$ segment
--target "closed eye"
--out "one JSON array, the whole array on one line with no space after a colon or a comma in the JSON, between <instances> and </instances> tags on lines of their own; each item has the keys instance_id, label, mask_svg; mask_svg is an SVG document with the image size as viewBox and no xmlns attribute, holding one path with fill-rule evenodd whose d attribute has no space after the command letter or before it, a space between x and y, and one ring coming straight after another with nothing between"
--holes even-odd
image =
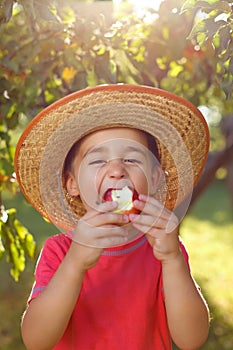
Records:
<instances>
[{"instance_id":1,"label":"closed eye","mask_svg":"<svg viewBox=\"0 0 233 350\"><path fill-rule=\"evenodd\" d=\"M130 158L126 158L125 160L124 158L124 163L137 164L142 164L142 162L138 159Z\"/></svg>"},{"instance_id":2,"label":"closed eye","mask_svg":"<svg viewBox=\"0 0 233 350\"><path fill-rule=\"evenodd\" d=\"M101 159L97 159L92 161L91 162L90 160L89 165L93 165L104 164L106 163L106 161Z\"/></svg>"}]
</instances>

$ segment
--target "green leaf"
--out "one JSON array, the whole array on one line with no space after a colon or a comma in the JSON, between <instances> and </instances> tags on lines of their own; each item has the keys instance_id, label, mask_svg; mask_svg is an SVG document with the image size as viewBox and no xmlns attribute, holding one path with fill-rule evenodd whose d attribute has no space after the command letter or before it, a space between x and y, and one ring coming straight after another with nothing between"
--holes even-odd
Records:
<instances>
[{"instance_id":1,"label":"green leaf","mask_svg":"<svg viewBox=\"0 0 233 350\"><path fill-rule=\"evenodd\" d=\"M35 255L36 244L33 236L29 233L27 233L27 236L26 234L24 245L25 251L30 258L33 259Z\"/></svg>"},{"instance_id":2,"label":"green leaf","mask_svg":"<svg viewBox=\"0 0 233 350\"><path fill-rule=\"evenodd\" d=\"M28 232L27 228L22 225L18 219L16 219L16 208L11 208L5 211L2 206L1 212L2 214L0 224L1 231L0 239L1 237L0 246L0 259L6 252L6 257L8 262L12 265L10 272L15 281L18 281L20 275L25 268L26 257L33 258L35 253L36 244L32 235Z\"/></svg>"},{"instance_id":3,"label":"green leaf","mask_svg":"<svg viewBox=\"0 0 233 350\"><path fill-rule=\"evenodd\" d=\"M15 229L21 241L25 240L26 234L27 236L28 230L18 221L20 220L15 219L13 223Z\"/></svg>"},{"instance_id":4,"label":"green leaf","mask_svg":"<svg viewBox=\"0 0 233 350\"><path fill-rule=\"evenodd\" d=\"M210 13L211 11L215 11L215 13L218 13L231 12L231 6L228 1L210 0L206 1L202 1L188 0L187 2L186 0L181 9L181 15L184 11L185 12L188 10L192 10L196 11L197 9L201 9L202 11L206 13Z\"/></svg>"},{"instance_id":5,"label":"green leaf","mask_svg":"<svg viewBox=\"0 0 233 350\"><path fill-rule=\"evenodd\" d=\"M227 78L224 78L221 83L221 87L224 92L226 96L226 99L229 100L232 96L233 80L233 76L231 76L231 79Z\"/></svg>"},{"instance_id":6,"label":"green leaf","mask_svg":"<svg viewBox=\"0 0 233 350\"><path fill-rule=\"evenodd\" d=\"M12 174L14 170L13 165L10 159L4 158L1 157L0 160L0 171L2 175L10 175Z\"/></svg>"},{"instance_id":7,"label":"green leaf","mask_svg":"<svg viewBox=\"0 0 233 350\"><path fill-rule=\"evenodd\" d=\"M214 36L218 32L220 28L226 25L226 22L221 20L217 21L215 21L215 18L209 18L204 21L205 23L205 28L207 31L209 36Z\"/></svg>"},{"instance_id":8,"label":"green leaf","mask_svg":"<svg viewBox=\"0 0 233 350\"><path fill-rule=\"evenodd\" d=\"M229 12L230 14L231 10L232 12L231 5L228 1L216 1L218 2L214 3L214 8L219 10L219 12Z\"/></svg>"},{"instance_id":9,"label":"green leaf","mask_svg":"<svg viewBox=\"0 0 233 350\"><path fill-rule=\"evenodd\" d=\"M175 62L171 62L170 64L170 68L169 75L170 76L174 78L178 76L180 72L182 72L184 68L182 67L184 66L179 65Z\"/></svg>"},{"instance_id":10,"label":"green leaf","mask_svg":"<svg viewBox=\"0 0 233 350\"><path fill-rule=\"evenodd\" d=\"M7 213L10 221L13 223L13 220L15 220L16 209L14 208L9 208L11 209L7 209Z\"/></svg>"},{"instance_id":11,"label":"green leaf","mask_svg":"<svg viewBox=\"0 0 233 350\"><path fill-rule=\"evenodd\" d=\"M197 34L202 33L206 36L205 29L205 25L204 21L197 21L199 22L195 23L189 35L188 34L188 39L190 39L194 38Z\"/></svg>"},{"instance_id":12,"label":"green leaf","mask_svg":"<svg viewBox=\"0 0 233 350\"><path fill-rule=\"evenodd\" d=\"M228 68L229 76L230 74L232 79L233 75L233 58L230 58Z\"/></svg>"},{"instance_id":13,"label":"green leaf","mask_svg":"<svg viewBox=\"0 0 233 350\"><path fill-rule=\"evenodd\" d=\"M3 243L1 235L0 237L0 259L2 259L2 258L5 253L5 249ZM0 233L1 231L1 224L2 224L0 221Z\"/></svg>"},{"instance_id":14,"label":"green leaf","mask_svg":"<svg viewBox=\"0 0 233 350\"><path fill-rule=\"evenodd\" d=\"M203 1L199 0L201 1L196 1L195 4L196 7L206 8L204 7L209 8L207 7L215 8L217 3L220 1L218 0L211 0ZM215 6L212 6L213 5Z\"/></svg>"},{"instance_id":15,"label":"green leaf","mask_svg":"<svg viewBox=\"0 0 233 350\"><path fill-rule=\"evenodd\" d=\"M216 48L216 52L219 56L220 55L227 50L231 41L231 39L230 28L227 26L229 25L224 25L223 27L219 29L218 38L218 44Z\"/></svg>"},{"instance_id":16,"label":"green leaf","mask_svg":"<svg viewBox=\"0 0 233 350\"><path fill-rule=\"evenodd\" d=\"M15 279L18 280L19 274L19 273L23 271L25 267L25 261L24 254L22 250L18 249L15 243L11 243L10 246L10 253L11 259L13 266L11 270L14 273L12 274Z\"/></svg>"},{"instance_id":17,"label":"green leaf","mask_svg":"<svg viewBox=\"0 0 233 350\"><path fill-rule=\"evenodd\" d=\"M86 77L88 85L89 86L94 86L98 84L98 81L96 73L94 67L92 67L86 72L87 74L87 79Z\"/></svg>"},{"instance_id":18,"label":"green leaf","mask_svg":"<svg viewBox=\"0 0 233 350\"><path fill-rule=\"evenodd\" d=\"M19 280L20 273L25 269L25 260L23 255L19 255L17 260L15 260L13 266L10 271L10 272L12 276L16 282ZM15 259L16 257L16 251L15 253Z\"/></svg>"},{"instance_id":19,"label":"green leaf","mask_svg":"<svg viewBox=\"0 0 233 350\"><path fill-rule=\"evenodd\" d=\"M207 39L208 38L206 33L204 32L200 33L198 33L197 36L197 41L201 48L203 46Z\"/></svg>"},{"instance_id":20,"label":"green leaf","mask_svg":"<svg viewBox=\"0 0 233 350\"><path fill-rule=\"evenodd\" d=\"M196 0L187 0L187 2L186 0L182 6L181 10L181 14L187 10L192 9L193 9L196 3Z\"/></svg>"},{"instance_id":21,"label":"green leaf","mask_svg":"<svg viewBox=\"0 0 233 350\"><path fill-rule=\"evenodd\" d=\"M117 65L118 65L120 70L122 71L123 75L128 76L128 77L137 75L139 73L137 69L129 59L126 52L122 50L118 50L115 57Z\"/></svg>"},{"instance_id":22,"label":"green leaf","mask_svg":"<svg viewBox=\"0 0 233 350\"><path fill-rule=\"evenodd\" d=\"M181 14L186 11L189 10L195 10L200 8L202 9L206 8L210 8L212 6L210 5L214 3L218 0L201 1L192 0L188 0L186 1L185 1L181 9Z\"/></svg>"}]
</instances>

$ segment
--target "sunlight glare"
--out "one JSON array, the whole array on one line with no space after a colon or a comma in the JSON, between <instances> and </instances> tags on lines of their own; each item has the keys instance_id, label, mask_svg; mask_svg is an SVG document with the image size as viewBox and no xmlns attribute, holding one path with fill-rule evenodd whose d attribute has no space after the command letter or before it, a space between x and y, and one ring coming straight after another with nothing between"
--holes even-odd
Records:
<instances>
[{"instance_id":1,"label":"sunlight glare","mask_svg":"<svg viewBox=\"0 0 233 350\"><path fill-rule=\"evenodd\" d=\"M130 4L133 6L134 14L136 14L139 18L143 18L147 23L152 22L157 18L157 14L155 12L154 14L147 10L150 9L157 11L159 8L163 0L127 0L126 3ZM125 0L113 0L114 4L115 6L116 4L116 8L120 6L123 2Z\"/></svg>"},{"instance_id":2,"label":"sunlight glare","mask_svg":"<svg viewBox=\"0 0 233 350\"><path fill-rule=\"evenodd\" d=\"M144 9L151 8L155 10L158 10L160 5L163 0L128 0L128 3L131 3L133 5L136 12L139 12ZM119 5L122 1L123 0L114 0L115 3Z\"/></svg>"}]
</instances>

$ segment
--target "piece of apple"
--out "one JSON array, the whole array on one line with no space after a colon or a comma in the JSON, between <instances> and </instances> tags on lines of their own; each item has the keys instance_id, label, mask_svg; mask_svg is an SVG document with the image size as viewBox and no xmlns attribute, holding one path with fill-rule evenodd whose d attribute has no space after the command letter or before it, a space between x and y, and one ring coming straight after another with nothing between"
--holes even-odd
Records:
<instances>
[{"instance_id":1,"label":"piece of apple","mask_svg":"<svg viewBox=\"0 0 233 350\"><path fill-rule=\"evenodd\" d=\"M104 197L103 196L104 201L117 201L118 203L118 207L112 212L128 215L132 213L137 214L141 213L138 209L134 208L133 203L134 200L138 199L138 194L136 190L132 189L127 186L126 186L121 189L110 188L105 192Z\"/></svg>"}]
</instances>

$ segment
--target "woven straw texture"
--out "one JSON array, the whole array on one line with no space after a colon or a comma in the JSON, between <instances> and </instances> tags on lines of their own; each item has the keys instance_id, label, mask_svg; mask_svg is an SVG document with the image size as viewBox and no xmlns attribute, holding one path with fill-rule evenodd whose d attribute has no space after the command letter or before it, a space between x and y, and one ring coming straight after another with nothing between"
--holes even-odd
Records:
<instances>
[{"instance_id":1,"label":"woven straw texture","mask_svg":"<svg viewBox=\"0 0 233 350\"><path fill-rule=\"evenodd\" d=\"M18 143L15 159L15 168L18 180L23 193L31 204L45 217L59 227L66 230L74 229L79 217L85 213L81 200L68 201L66 194L66 190L63 186L63 176L62 171L65 158L73 144L84 136L96 130L117 126L135 128L146 131L154 136L159 147L161 165L166 174L166 189L165 205L171 210L177 207L192 190L202 171L208 154L209 140L208 128L204 119L198 109L188 102L174 95L158 89L131 85L109 85L86 89L63 98L43 111L29 124Z\"/></svg>"}]
</instances>

